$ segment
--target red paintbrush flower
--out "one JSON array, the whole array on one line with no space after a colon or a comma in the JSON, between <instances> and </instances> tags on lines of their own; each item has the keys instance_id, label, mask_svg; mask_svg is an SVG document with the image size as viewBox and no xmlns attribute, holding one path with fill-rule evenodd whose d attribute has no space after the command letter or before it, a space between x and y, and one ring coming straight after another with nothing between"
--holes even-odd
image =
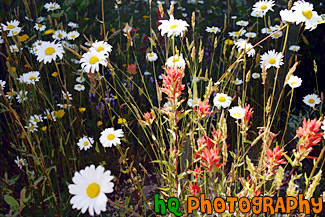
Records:
<instances>
[{"instance_id":1,"label":"red paintbrush flower","mask_svg":"<svg viewBox=\"0 0 325 217\"><path fill-rule=\"evenodd\" d=\"M286 164L286 161L284 159L280 159L283 157L284 153L283 154L284 149L283 147L280 151L279 145L278 147L277 145L273 150L273 151L269 148L266 149L267 161L267 165L270 170L271 171L272 171L277 168L280 164Z\"/></svg>"},{"instance_id":2,"label":"red paintbrush flower","mask_svg":"<svg viewBox=\"0 0 325 217\"><path fill-rule=\"evenodd\" d=\"M161 89L162 92L168 95L168 98L172 100L179 100L177 99L181 96L181 92L185 89L185 85L182 84L182 80L184 76L184 68L172 67L167 67L166 71L166 75L162 74L163 80L163 86Z\"/></svg>"},{"instance_id":3,"label":"red paintbrush flower","mask_svg":"<svg viewBox=\"0 0 325 217\"><path fill-rule=\"evenodd\" d=\"M187 185L187 187L191 192L193 196L196 196L200 191L200 186L199 188L198 183L192 183L192 184L189 188Z\"/></svg>"},{"instance_id":4,"label":"red paintbrush flower","mask_svg":"<svg viewBox=\"0 0 325 217\"><path fill-rule=\"evenodd\" d=\"M193 171L189 169L188 170L189 172L193 172L196 178L198 178L204 171L205 170L201 170L201 168L196 165L194 171Z\"/></svg>"},{"instance_id":5,"label":"red paintbrush flower","mask_svg":"<svg viewBox=\"0 0 325 217\"><path fill-rule=\"evenodd\" d=\"M194 108L194 109L197 113L200 119L201 118L202 118L209 114L213 113L212 109L210 112L210 108L209 101L208 99L204 100L203 102L199 102L197 107L196 105Z\"/></svg>"},{"instance_id":6,"label":"red paintbrush flower","mask_svg":"<svg viewBox=\"0 0 325 217\"><path fill-rule=\"evenodd\" d=\"M208 149L203 149L201 154L200 157L203 160L202 165L202 166L206 167L209 171L214 172L223 164L219 162L221 158L222 157L218 156L219 151L215 146L214 148Z\"/></svg>"}]
</instances>

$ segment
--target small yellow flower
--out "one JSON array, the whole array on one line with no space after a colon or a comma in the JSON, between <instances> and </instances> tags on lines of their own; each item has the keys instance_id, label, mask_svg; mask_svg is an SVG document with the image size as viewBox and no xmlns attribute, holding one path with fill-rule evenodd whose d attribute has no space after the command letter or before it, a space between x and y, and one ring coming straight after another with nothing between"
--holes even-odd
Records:
<instances>
[{"instance_id":1,"label":"small yellow flower","mask_svg":"<svg viewBox=\"0 0 325 217\"><path fill-rule=\"evenodd\" d=\"M17 68L16 70L16 67L11 67L11 70L14 72L16 72ZM9 69L6 70L9 72Z\"/></svg>"},{"instance_id":2,"label":"small yellow flower","mask_svg":"<svg viewBox=\"0 0 325 217\"><path fill-rule=\"evenodd\" d=\"M136 33L135 36L138 37L139 35L139 33Z\"/></svg>"},{"instance_id":3,"label":"small yellow flower","mask_svg":"<svg viewBox=\"0 0 325 217\"><path fill-rule=\"evenodd\" d=\"M19 41L21 42L25 42L28 38L29 40L29 36L27 34L23 34L25 35L19 36Z\"/></svg>"},{"instance_id":4,"label":"small yellow flower","mask_svg":"<svg viewBox=\"0 0 325 217\"><path fill-rule=\"evenodd\" d=\"M43 130L41 131L46 131L47 130L47 126L45 126L41 128Z\"/></svg>"},{"instance_id":5,"label":"small yellow flower","mask_svg":"<svg viewBox=\"0 0 325 217\"><path fill-rule=\"evenodd\" d=\"M51 76L56 77L58 76L58 73L57 72L53 72L51 75Z\"/></svg>"},{"instance_id":6,"label":"small yellow flower","mask_svg":"<svg viewBox=\"0 0 325 217\"><path fill-rule=\"evenodd\" d=\"M124 67L125 67L128 65L126 64L121 65Z\"/></svg>"},{"instance_id":7,"label":"small yellow flower","mask_svg":"<svg viewBox=\"0 0 325 217\"><path fill-rule=\"evenodd\" d=\"M102 121L98 121L97 124L97 126L100 126L104 123Z\"/></svg>"},{"instance_id":8,"label":"small yellow flower","mask_svg":"<svg viewBox=\"0 0 325 217\"><path fill-rule=\"evenodd\" d=\"M150 17L146 15L143 15L144 20L145 19L148 19Z\"/></svg>"},{"instance_id":9,"label":"small yellow flower","mask_svg":"<svg viewBox=\"0 0 325 217\"><path fill-rule=\"evenodd\" d=\"M233 40L227 39L226 41L225 39L225 44L228 45L233 45L234 44Z\"/></svg>"},{"instance_id":10,"label":"small yellow flower","mask_svg":"<svg viewBox=\"0 0 325 217\"><path fill-rule=\"evenodd\" d=\"M88 21L90 19L87 17L85 17L85 20Z\"/></svg>"},{"instance_id":11,"label":"small yellow flower","mask_svg":"<svg viewBox=\"0 0 325 217\"><path fill-rule=\"evenodd\" d=\"M61 110L55 111L55 115L57 118L61 118L65 115L65 111L63 109L59 109Z\"/></svg>"},{"instance_id":12,"label":"small yellow flower","mask_svg":"<svg viewBox=\"0 0 325 217\"><path fill-rule=\"evenodd\" d=\"M110 30L111 32L115 32L115 28L111 28Z\"/></svg>"},{"instance_id":13,"label":"small yellow flower","mask_svg":"<svg viewBox=\"0 0 325 217\"><path fill-rule=\"evenodd\" d=\"M279 21L281 20L277 17L273 20L275 21Z\"/></svg>"},{"instance_id":14,"label":"small yellow flower","mask_svg":"<svg viewBox=\"0 0 325 217\"><path fill-rule=\"evenodd\" d=\"M122 118L118 118L118 124L121 124L126 123L126 119Z\"/></svg>"},{"instance_id":15,"label":"small yellow flower","mask_svg":"<svg viewBox=\"0 0 325 217\"><path fill-rule=\"evenodd\" d=\"M49 29L45 31L44 34L45 35L54 34L55 32L55 30L51 29Z\"/></svg>"},{"instance_id":16,"label":"small yellow flower","mask_svg":"<svg viewBox=\"0 0 325 217\"><path fill-rule=\"evenodd\" d=\"M81 107L80 106L79 110L82 114L86 109L87 108Z\"/></svg>"}]
</instances>

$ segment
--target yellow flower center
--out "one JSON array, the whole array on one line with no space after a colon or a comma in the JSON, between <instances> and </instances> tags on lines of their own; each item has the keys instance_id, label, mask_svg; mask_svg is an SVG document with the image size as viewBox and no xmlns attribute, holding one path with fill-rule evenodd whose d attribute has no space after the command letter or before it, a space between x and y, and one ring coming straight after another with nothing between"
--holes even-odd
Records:
<instances>
[{"instance_id":1,"label":"yellow flower center","mask_svg":"<svg viewBox=\"0 0 325 217\"><path fill-rule=\"evenodd\" d=\"M227 99L223 96L220 96L218 99L219 102L225 102L226 100Z\"/></svg>"},{"instance_id":2,"label":"yellow flower center","mask_svg":"<svg viewBox=\"0 0 325 217\"><path fill-rule=\"evenodd\" d=\"M90 184L87 188L87 194L90 198L94 198L97 197L100 192L100 186L98 184L94 183Z\"/></svg>"},{"instance_id":3,"label":"yellow flower center","mask_svg":"<svg viewBox=\"0 0 325 217\"><path fill-rule=\"evenodd\" d=\"M155 55L151 53L150 52L149 57L153 57Z\"/></svg>"},{"instance_id":4,"label":"yellow flower center","mask_svg":"<svg viewBox=\"0 0 325 217\"><path fill-rule=\"evenodd\" d=\"M172 61L174 63L179 61L179 58L175 58L175 56Z\"/></svg>"},{"instance_id":5,"label":"yellow flower center","mask_svg":"<svg viewBox=\"0 0 325 217\"><path fill-rule=\"evenodd\" d=\"M35 127L33 125L29 127L29 130L33 130Z\"/></svg>"},{"instance_id":6,"label":"yellow flower center","mask_svg":"<svg viewBox=\"0 0 325 217\"><path fill-rule=\"evenodd\" d=\"M7 24L7 29L11 29L15 28L15 26L11 24L9 24L8 26Z\"/></svg>"},{"instance_id":7,"label":"yellow flower center","mask_svg":"<svg viewBox=\"0 0 325 217\"><path fill-rule=\"evenodd\" d=\"M293 51L296 51L297 49L298 48L293 48Z\"/></svg>"},{"instance_id":8,"label":"yellow flower center","mask_svg":"<svg viewBox=\"0 0 325 217\"><path fill-rule=\"evenodd\" d=\"M235 117L241 117L242 114L238 112L233 115Z\"/></svg>"},{"instance_id":9,"label":"yellow flower center","mask_svg":"<svg viewBox=\"0 0 325 217\"><path fill-rule=\"evenodd\" d=\"M49 47L45 49L45 54L48 55L53 55L51 54L55 53L55 49L53 47Z\"/></svg>"},{"instance_id":10,"label":"yellow flower center","mask_svg":"<svg viewBox=\"0 0 325 217\"><path fill-rule=\"evenodd\" d=\"M42 28L42 24L41 24L36 25L40 28L41 26Z\"/></svg>"},{"instance_id":11,"label":"yellow flower center","mask_svg":"<svg viewBox=\"0 0 325 217\"><path fill-rule=\"evenodd\" d=\"M210 29L213 31L216 31L216 29L214 28Z\"/></svg>"},{"instance_id":12,"label":"yellow flower center","mask_svg":"<svg viewBox=\"0 0 325 217\"><path fill-rule=\"evenodd\" d=\"M239 81L235 80L234 83L237 84L238 82Z\"/></svg>"},{"instance_id":13,"label":"yellow flower center","mask_svg":"<svg viewBox=\"0 0 325 217\"><path fill-rule=\"evenodd\" d=\"M49 9L55 9L55 6L50 6Z\"/></svg>"},{"instance_id":14,"label":"yellow flower center","mask_svg":"<svg viewBox=\"0 0 325 217\"><path fill-rule=\"evenodd\" d=\"M174 24L169 27L171 29L175 29L177 26L178 28L177 24Z\"/></svg>"},{"instance_id":15,"label":"yellow flower center","mask_svg":"<svg viewBox=\"0 0 325 217\"><path fill-rule=\"evenodd\" d=\"M256 14L256 17L259 17L259 14Z\"/></svg>"},{"instance_id":16,"label":"yellow flower center","mask_svg":"<svg viewBox=\"0 0 325 217\"><path fill-rule=\"evenodd\" d=\"M303 10L302 12L304 17L305 16L307 19L311 19L313 15L311 10Z\"/></svg>"},{"instance_id":17,"label":"yellow flower center","mask_svg":"<svg viewBox=\"0 0 325 217\"><path fill-rule=\"evenodd\" d=\"M233 34L238 35L239 35L239 32L236 32Z\"/></svg>"},{"instance_id":18,"label":"yellow flower center","mask_svg":"<svg viewBox=\"0 0 325 217\"><path fill-rule=\"evenodd\" d=\"M276 63L276 59L274 58L270 58L268 62L270 63L268 64L275 64Z\"/></svg>"},{"instance_id":19,"label":"yellow flower center","mask_svg":"<svg viewBox=\"0 0 325 217\"><path fill-rule=\"evenodd\" d=\"M58 35L59 39L60 38L63 36L60 32Z\"/></svg>"},{"instance_id":20,"label":"yellow flower center","mask_svg":"<svg viewBox=\"0 0 325 217\"><path fill-rule=\"evenodd\" d=\"M314 99L309 99L308 102L312 104L316 102L315 101Z\"/></svg>"},{"instance_id":21,"label":"yellow flower center","mask_svg":"<svg viewBox=\"0 0 325 217\"><path fill-rule=\"evenodd\" d=\"M109 134L107 137L108 140L113 140L115 137L115 135L113 134Z\"/></svg>"},{"instance_id":22,"label":"yellow flower center","mask_svg":"<svg viewBox=\"0 0 325 217\"><path fill-rule=\"evenodd\" d=\"M81 88L81 85L76 86L79 88Z\"/></svg>"},{"instance_id":23,"label":"yellow flower center","mask_svg":"<svg viewBox=\"0 0 325 217\"><path fill-rule=\"evenodd\" d=\"M38 122L39 121L36 117L34 120L34 122Z\"/></svg>"},{"instance_id":24,"label":"yellow flower center","mask_svg":"<svg viewBox=\"0 0 325 217\"><path fill-rule=\"evenodd\" d=\"M90 144L88 143L90 142L86 141L84 142L84 146L88 146Z\"/></svg>"},{"instance_id":25,"label":"yellow flower center","mask_svg":"<svg viewBox=\"0 0 325 217\"><path fill-rule=\"evenodd\" d=\"M196 105L197 103L198 102L194 101L193 100L192 105Z\"/></svg>"},{"instance_id":26,"label":"yellow flower center","mask_svg":"<svg viewBox=\"0 0 325 217\"><path fill-rule=\"evenodd\" d=\"M298 83L294 82L291 82L290 85L292 86Z\"/></svg>"},{"instance_id":27,"label":"yellow flower center","mask_svg":"<svg viewBox=\"0 0 325 217\"><path fill-rule=\"evenodd\" d=\"M100 46L97 48L97 52L99 52L105 50L103 46Z\"/></svg>"},{"instance_id":28,"label":"yellow flower center","mask_svg":"<svg viewBox=\"0 0 325 217\"><path fill-rule=\"evenodd\" d=\"M18 164L21 165L23 164L22 161L19 161Z\"/></svg>"},{"instance_id":29,"label":"yellow flower center","mask_svg":"<svg viewBox=\"0 0 325 217\"><path fill-rule=\"evenodd\" d=\"M89 63L93 65L94 64L98 62L99 60L99 58L97 56L93 56L89 59Z\"/></svg>"},{"instance_id":30,"label":"yellow flower center","mask_svg":"<svg viewBox=\"0 0 325 217\"><path fill-rule=\"evenodd\" d=\"M279 34L275 34L274 37L279 37L280 35Z\"/></svg>"},{"instance_id":31,"label":"yellow flower center","mask_svg":"<svg viewBox=\"0 0 325 217\"><path fill-rule=\"evenodd\" d=\"M259 8L261 8L261 10L263 10L267 9L267 5L263 5Z\"/></svg>"},{"instance_id":32,"label":"yellow flower center","mask_svg":"<svg viewBox=\"0 0 325 217\"><path fill-rule=\"evenodd\" d=\"M266 31L271 32L272 32L272 29L269 29Z\"/></svg>"},{"instance_id":33,"label":"yellow flower center","mask_svg":"<svg viewBox=\"0 0 325 217\"><path fill-rule=\"evenodd\" d=\"M14 31L13 34L15 35L19 33L18 31Z\"/></svg>"},{"instance_id":34,"label":"yellow flower center","mask_svg":"<svg viewBox=\"0 0 325 217\"><path fill-rule=\"evenodd\" d=\"M9 92L8 93L9 97L10 96L14 95L15 92L11 91Z\"/></svg>"},{"instance_id":35,"label":"yellow flower center","mask_svg":"<svg viewBox=\"0 0 325 217\"><path fill-rule=\"evenodd\" d=\"M75 38L76 36L75 35L71 35L71 38Z\"/></svg>"},{"instance_id":36,"label":"yellow flower center","mask_svg":"<svg viewBox=\"0 0 325 217\"><path fill-rule=\"evenodd\" d=\"M242 22L239 24L243 25L246 23Z\"/></svg>"},{"instance_id":37,"label":"yellow flower center","mask_svg":"<svg viewBox=\"0 0 325 217\"><path fill-rule=\"evenodd\" d=\"M47 118L50 119L52 119L52 115L51 114L47 114Z\"/></svg>"},{"instance_id":38,"label":"yellow flower center","mask_svg":"<svg viewBox=\"0 0 325 217\"><path fill-rule=\"evenodd\" d=\"M36 80L36 77L32 76L28 78L30 79L28 80L34 81L32 80Z\"/></svg>"}]
</instances>

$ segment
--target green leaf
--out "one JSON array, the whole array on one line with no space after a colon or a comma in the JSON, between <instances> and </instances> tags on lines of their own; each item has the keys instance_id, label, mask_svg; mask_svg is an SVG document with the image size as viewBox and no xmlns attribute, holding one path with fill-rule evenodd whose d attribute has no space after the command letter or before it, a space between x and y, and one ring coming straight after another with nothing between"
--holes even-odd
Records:
<instances>
[{"instance_id":1,"label":"green leaf","mask_svg":"<svg viewBox=\"0 0 325 217\"><path fill-rule=\"evenodd\" d=\"M4 198L5 202L9 205L11 210L15 210L19 208L19 204L18 201L16 201L13 197L9 195L5 195Z\"/></svg>"},{"instance_id":2,"label":"green leaf","mask_svg":"<svg viewBox=\"0 0 325 217\"><path fill-rule=\"evenodd\" d=\"M284 156L291 165L292 167L293 165L293 163L290 157L285 153L284 152Z\"/></svg>"}]
</instances>

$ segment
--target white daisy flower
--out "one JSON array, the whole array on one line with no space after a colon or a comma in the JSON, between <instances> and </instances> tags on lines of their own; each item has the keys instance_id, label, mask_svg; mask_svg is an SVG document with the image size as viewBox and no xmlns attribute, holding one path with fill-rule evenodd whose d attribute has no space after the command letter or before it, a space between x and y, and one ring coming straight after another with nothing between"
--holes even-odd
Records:
<instances>
[{"instance_id":1,"label":"white daisy flower","mask_svg":"<svg viewBox=\"0 0 325 217\"><path fill-rule=\"evenodd\" d=\"M88 209L89 214L92 216L96 213L98 216L102 212L106 211L107 195L106 197L105 193L112 193L114 190L114 183L110 181L114 178L109 170L105 171L104 167L99 165L96 169L94 165L92 165L87 167L79 172L75 172L73 179L72 177L73 184L68 184L69 193L73 195L70 201L73 209L81 210L81 213L85 213Z\"/></svg>"},{"instance_id":2,"label":"white daisy flower","mask_svg":"<svg viewBox=\"0 0 325 217\"><path fill-rule=\"evenodd\" d=\"M292 88L296 88L300 86L301 86L302 80L302 79L296 76L293 75L288 79L287 84Z\"/></svg>"},{"instance_id":3,"label":"white daisy flower","mask_svg":"<svg viewBox=\"0 0 325 217\"><path fill-rule=\"evenodd\" d=\"M16 94L17 93L13 90L12 90L8 92L7 92L6 96L8 99L9 100L13 98ZM0 83L1 83L1 82L0 81Z\"/></svg>"},{"instance_id":4,"label":"white daisy flower","mask_svg":"<svg viewBox=\"0 0 325 217\"><path fill-rule=\"evenodd\" d=\"M46 19L47 18L41 16L37 18L36 21L38 23L45 21Z\"/></svg>"},{"instance_id":5,"label":"white daisy flower","mask_svg":"<svg viewBox=\"0 0 325 217\"><path fill-rule=\"evenodd\" d=\"M27 73L25 73L18 78L18 79L21 83L32 84L34 85L37 80L38 82L40 78L39 75L40 73L37 71L31 71Z\"/></svg>"},{"instance_id":6,"label":"white daisy flower","mask_svg":"<svg viewBox=\"0 0 325 217\"><path fill-rule=\"evenodd\" d=\"M243 83L243 80L242 80L238 78L237 78L232 82L236 85L239 85Z\"/></svg>"},{"instance_id":7,"label":"white daisy flower","mask_svg":"<svg viewBox=\"0 0 325 217\"><path fill-rule=\"evenodd\" d=\"M238 21L237 20L236 25L243 26L244 27L248 25L250 23L248 21L240 20L241 21Z\"/></svg>"},{"instance_id":8,"label":"white daisy flower","mask_svg":"<svg viewBox=\"0 0 325 217\"><path fill-rule=\"evenodd\" d=\"M198 98L195 99L188 99L188 103L187 101L188 106L192 107L195 108L193 107L198 106L198 103L202 101Z\"/></svg>"},{"instance_id":9,"label":"white daisy flower","mask_svg":"<svg viewBox=\"0 0 325 217\"><path fill-rule=\"evenodd\" d=\"M274 27L271 26L270 28L263 28L261 29L261 33L266 34L271 34L275 31Z\"/></svg>"},{"instance_id":10,"label":"white daisy flower","mask_svg":"<svg viewBox=\"0 0 325 217\"><path fill-rule=\"evenodd\" d=\"M252 11L251 14L251 16L259 18L257 17L261 17L260 18L264 17L265 13L261 11Z\"/></svg>"},{"instance_id":11,"label":"white daisy flower","mask_svg":"<svg viewBox=\"0 0 325 217\"><path fill-rule=\"evenodd\" d=\"M78 28L79 26L79 25L75 23L70 21L68 24L69 27L74 28Z\"/></svg>"},{"instance_id":12,"label":"white daisy flower","mask_svg":"<svg viewBox=\"0 0 325 217\"><path fill-rule=\"evenodd\" d=\"M38 131L38 126L32 123L30 123L26 126L25 127L27 130L28 128L28 131L32 133Z\"/></svg>"},{"instance_id":13,"label":"white daisy flower","mask_svg":"<svg viewBox=\"0 0 325 217\"><path fill-rule=\"evenodd\" d=\"M12 37L18 35L22 30L22 28L20 27L16 27L13 29L11 29L7 35L7 37Z\"/></svg>"},{"instance_id":14,"label":"white daisy flower","mask_svg":"<svg viewBox=\"0 0 325 217\"><path fill-rule=\"evenodd\" d=\"M37 57L37 60L40 62L44 61L44 65L45 64L48 62L50 63L58 57L61 59L62 59L64 51L62 45L60 44L55 44L54 42L44 41L43 41L41 45L38 45L37 44L35 53Z\"/></svg>"},{"instance_id":15,"label":"white daisy flower","mask_svg":"<svg viewBox=\"0 0 325 217\"><path fill-rule=\"evenodd\" d=\"M240 106L234 106L236 107L232 107L229 111L230 112L230 116L236 119L242 119L245 115L245 109L244 109Z\"/></svg>"},{"instance_id":16,"label":"white daisy flower","mask_svg":"<svg viewBox=\"0 0 325 217\"><path fill-rule=\"evenodd\" d=\"M85 90L85 86L81 84L76 84L74 87L75 90L77 91L81 91Z\"/></svg>"},{"instance_id":17,"label":"white daisy flower","mask_svg":"<svg viewBox=\"0 0 325 217\"><path fill-rule=\"evenodd\" d=\"M253 11L266 14L269 10L274 11L272 8L275 4L273 0L260 0L260 1L255 3L253 6Z\"/></svg>"},{"instance_id":18,"label":"white daisy flower","mask_svg":"<svg viewBox=\"0 0 325 217\"><path fill-rule=\"evenodd\" d=\"M51 3L46 3L44 6L45 9L47 9L47 12L52 11L59 9L61 9L60 5L58 3L54 2L49 2Z\"/></svg>"},{"instance_id":19,"label":"white daisy flower","mask_svg":"<svg viewBox=\"0 0 325 217\"><path fill-rule=\"evenodd\" d=\"M62 91L62 94L64 99L66 100L70 99L68 100L72 100L71 94L67 91L66 93L63 89Z\"/></svg>"},{"instance_id":20,"label":"white daisy flower","mask_svg":"<svg viewBox=\"0 0 325 217\"><path fill-rule=\"evenodd\" d=\"M303 102L307 105L311 107L316 107L314 106L318 104L322 101L321 100L316 94L310 94L306 95L303 99Z\"/></svg>"},{"instance_id":21,"label":"white daisy flower","mask_svg":"<svg viewBox=\"0 0 325 217\"><path fill-rule=\"evenodd\" d=\"M85 150L85 151L93 146L91 145L94 144L94 139L90 137L85 136L82 138L80 138L77 144L79 146L80 150Z\"/></svg>"},{"instance_id":22,"label":"white daisy flower","mask_svg":"<svg viewBox=\"0 0 325 217\"><path fill-rule=\"evenodd\" d=\"M9 31L17 27L18 27L18 26L20 22L17 20L11 20L13 21L9 21L5 22L7 23L7 25L3 24L0 25L2 25L4 30L7 31Z\"/></svg>"},{"instance_id":23,"label":"white daisy flower","mask_svg":"<svg viewBox=\"0 0 325 217\"><path fill-rule=\"evenodd\" d=\"M260 64L262 69L263 67L263 61L265 65L265 69L268 69L272 67L280 68L281 65L283 65L283 56L281 52L275 52L275 50L269 50L269 51L265 53L261 56L261 60Z\"/></svg>"},{"instance_id":24,"label":"white daisy flower","mask_svg":"<svg viewBox=\"0 0 325 217\"><path fill-rule=\"evenodd\" d=\"M11 52L11 53L18 52L19 52L19 50L16 44L15 45L11 45L9 48Z\"/></svg>"},{"instance_id":25,"label":"white daisy flower","mask_svg":"<svg viewBox=\"0 0 325 217\"><path fill-rule=\"evenodd\" d=\"M181 68L185 66L185 61L182 54L179 57L176 53L175 56L172 56L168 58L165 65L166 65L166 66L171 68L171 67L175 66L179 68Z\"/></svg>"},{"instance_id":26,"label":"white daisy flower","mask_svg":"<svg viewBox=\"0 0 325 217\"><path fill-rule=\"evenodd\" d=\"M114 128L108 128L101 132L101 134L100 141L104 148L105 147L112 147L112 145L122 144L119 138L120 138L124 136L124 131L123 133L122 129L114 130Z\"/></svg>"},{"instance_id":27,"label":"white daisy flower","mask_svg":"<svg viewBox=\"0 0 325 217\"><path fill-rule=\"evenodd\" d=\"M158 21L161 23L158 28L161 32L161 34L162 36L166 34L167 32L167 37L171 37L173 34L175 37L179 36L183 36L183 34L186 30L187 32L187 27L189 26L186 21L185 21L178 19L174 19L174 15L170 15L170 19L168 20L164 20Z\"/></svg>"},{"instance_id":28,"label":"white daisy flower","mask_svg":"<svg viewBox=\"0 0 325 217\"><path fill-rule=\"evenodd\" d=\"M146 76L151 75L151 73L147 71L145 71L144 74Z\"/></svg>"},{"instance_id":29,"label":"white daisy flower","mask_svg":"<svg viewBox=\"0 0 325 217\"><path fill-rule=\"evenodd\" d=\"M80 83L84 83L86 80L84 76L80 76L76 78L76 81Z\"/></svg>"},{"instance_id":30,"label":"white daisy flower","mask_svg":"<svg viewBox=\"0 0 325 217\"><path fill-rule=\"evenodd\" d=\"M255 79L260 78L260 73L252 73L252 78Z\"/></svg>"},{"instance_id":31,"label":"white daisy flower","mask_svg":"<svg viewBox=\"0 0 325 217\"><path fill-rule=\"evenodd\" d=\"M86 71L88 73L93 73L99 71L99 69L100 65L105 66L107 66L107 63L105 54L101 52L94 51L90 51L88 52L83 54L81 59L80 60L81 66L85 72Z\"/></svg>"},{"instance_id":32,"label":"white daisy flower","mask_svg":"<svg viewBox=\"0 0 325 217\"><path fill-rule=\"evenodd\" d=\"M221 32L220 28L213 26L211 27L206 27L206 32L212 33L217 34L215 33Z\"/></svg>"},{"instance_id":33,"label":"white daisy flower","mask_svg":"<svg viewBox=\"0 0 325 217\"><path fill-rule=\"evenodd\" d=\"M4 81L0 80L0 85L2 89L3 90L6 84L6 81Z\"/></svg>"},{"instance_id":34,"label":"white daisy flower","mask_svg":"<svg viewBox=\"0 0 325 217\"><path fill-rule=\"evenodd\" d=\"M18 92L16 96L17 101L19 102L17 103L21 103L27 99L27 96L28 92L26 91L22 91L22 90Z\"/></svg>"},{"instance_id":35,"label":"white daisy flower","mask_svg":"<svg viewBox=\"0 0 325 217\"><path fill-rule=\"evenodd\" d=\"M127 27L126 25L123 29L123 32L126 33L127 33ZM128 27L128 32L132 31L133 27L129 26Z\"/></svg>"},{"instance_id":36,"label":"white daisy flower","mask_svg":"<svg viewBox=\"0 0 325 217\"><path fill-rule=\"evenodd\" d=\"M256 33L252 32L247 32L245 35L246 37L251 38L255 38L256 37Z\"/></svg>"},{"instance_id":37,"label":"white daisy flower","mask_svg":"<svg viewBox=\"0 0 325 217\"><path fill-rule=\"evenodd\" d=\"M64 104L59 103L59 104L56 105L60 107L60 108L67 109L73 105L66 103L62 103Z\"/></svg>"},{"instance_id":38,"label":"white daisy flower","mask_svg":"<svg viewBox=\"0 0 325 217\"><path fill-rule=\"evenodd\" d=\"M231 16L231 19L235 20L236 18L237 20L237 16Z\"/></svg>"},{"instance_id":39,"label":"white daisy flower","mask_svg":"<svg viewBox=\"0 0 325 217\"><path fill-rule=\"evenodd\" d=\"M36 40L32 45L32 47L41 46L44 41L40 40Z\"/></svg>"},{"instance_id":40,"label":"white daisy flower","mask_svg":"<svg viewBox=\"0 0 325 217\"><path fill-rule=\"evenodd\" d=\"M230 106L232 98L226 94L222 93L217 93L213 100L214 106L215 106L220 109L221 107L226 108Z\"/></svg>"},{"instance_id":41,"label":"white daisy flower","mask_svg":"<svg viewBox=\"0 0 325 217\"><path fill-rule=\"evenodd\" d=\"M296 52L298 52L300 50L300 46L293 45L289 47L289 50Z\"/></svg>"},{"instance_id":42,"label":"white daisy flower","mask_svg":"<svg viewBox=\"0 0 325 217\"><path fill-rule=\"evenodd\" d=\"M109 55L109 54L112 50L112 46L106 42L104 41L98 41L96 40L91 46L90 51L93 51L101 53L105 55Z\"/></svg>"},{"instance_id":43,"label":"white daisy flower","mask_svg":"<svg viewBox=\"0 0 325 217\"><path fill-rule=\"evenodd\" d=\"M157 60L158 58L157 54L154 52L151 52L147 53L146 58L149 60L147 61L153 62Z\"/></svg>"},{"instance_id":44,"label":"white daisy flower","mask_svg":"<svg viewBox=\"0 0 325 217\"><path fill-rule=\"evenodd\" d=\"M4 42L1 35L0 37L0 44L4 44L2 43Z\"/></svg>"},{"instance_id":45,"label":"white daisy flower","mask_svg":"<svg viewBox=\"0 0 325 217\"><path fill-rule=\"evenodd\" d=\"M67 36L67 35L66 31L62 30L57 30L53 35L52 33L52 38L58 40L62 40L66 38Z\"/></svg>"},{"instance_id":46,"label":"white daisy flower","mask_svg":"<svg viewBox=\"0 0 325 217\"><path fill-rule=\"evenodd\" d=\"M35 125L37 125L37 123L42 122L43 122L43 119L41 115L32 115L31 117L30 115L29 122Z\"/></svg>"},{"instance_id":47,"label":"white daisy flower","mask_svg":"<svg viewBox=\"0 0 325 217\"><path fill-rule=\"evenodd\" d=\"M286 10L281 10L280 13L281 19L283 23L292 23L296 22L297 19L296 16L292 10L290 10L284 9Z\"/></svg>"},{"instance_id":48,"label":"white daisy flower","mask_svg":"<svg viewBox=\"0 0 325 217\"><path fill-rule=\"evenodd\" d=\"M232 37L239 37L245 34L246 32L247 31L243 29L241 30L227 33Z\"/></svg>"},{"instance_id":49,"label":"white daisy flower","mask_svg":"<svg viewBox=\"0 0 325 217\"><path fill-rule=\"evenodd\" d=\"M242 50L245 52L249 50L250 49L251 49L247 54L250 58L251 57L255 55L255 49L252 49L251 48L254 46L252 44L247 42L246 40L240 39L236 42L235 41L235 45L238 49L239 54Z\"/></svg>"},{"instance_id":50,"label":"white daisy flower","mask_svg":"<svg viewBox=\"0 0 325 217\"><path fill-rule=\"evenodd\" d=\"M283 33L284 32L280 31L271 36L272 39L277 39L281 37L282 37Z\"/></svg>"},{"instance_id":51,"label":"white daisy flower","mask_svg":"<svg viewBox=\"0 0 325 217\"><path fill-rule=\"evenodd\" d=\"M77 31L70 31L67 35L67 39L70 40L74 40L80 36L79 32Z\"/></svg>"},{"instance_id":52,"label":"white daisy flower","mask_svg":"<svg viewBox=\"0 0 325 217\"><path fill-rule=\"evenodd\" d=\"M301 0L294 3L292 9L294 12L295 17L296 15L296 23L297 25L303 22L305 23L305 29L309 29L310 31L314 30L317 26L318 22L320 22L322 21L322 17L318 15L319 14L315 11L313 11L313 4L303 1L305 0Z\"/></svg>"},{"instance_id":53,"label":"white daisy flower","mask_svg":"<svg viewBox=\"0 0 325 217\"><path fill-rule=\"evenodd\" d=\"M56 121L56 118L55 113L53 110L52 112L48 109L46 109L44 113L45 115L44 119Z\"/></svg>"},{"instance_id":54,"label":"white daisy flower","mask_svg":"<svg viewBox=\"0 0 325 217\"><path fill-rule=\"evenodd\" d=\"M26 160L22 158L19 158L17 155L17 159L13 161L17 164L17 167L18 165L19 169L22 169L23 165L24 167L26 163Z\"/></svg>"},{"instance_id":55,"label":"white daisy flower","mask_svg":"<svg viewBox=\"0 0 325 217\"><path fill-rule=\"evenodd\" d=\"M34 28L39 31L44 31L46 28L46 26L40 23L35 23Z\"/></svg>"}]
</instances>

